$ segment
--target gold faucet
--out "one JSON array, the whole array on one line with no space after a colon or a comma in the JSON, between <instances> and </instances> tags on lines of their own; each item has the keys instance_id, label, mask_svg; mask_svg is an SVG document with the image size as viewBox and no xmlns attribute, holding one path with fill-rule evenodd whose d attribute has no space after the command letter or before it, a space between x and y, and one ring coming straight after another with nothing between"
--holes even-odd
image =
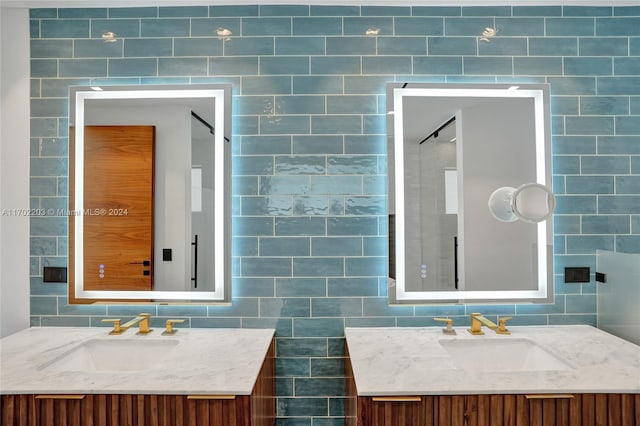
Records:
<instances>
[{"instance_id":1,"label":"gold faucet","mask_svg":"<svg viewBox=\"0 0 640 426\"><path fill-rule=\"evenodd\" d=\"M483 335L482 326L483 325L494 331L498 329L498 325L491 321L485 317L480 313L471 313L470 317L471 321L469 332L473 335Z\"/></svg>"},{"instance_id":2,"label":"gold faucet","mask_svg":"<svg viewBox=\"0 0 640 426\"><path fill-rule=\"evenodd\" d=\"M183 319L167 319L166 322L165 331L161 334L164 335L172 335L176 333L178 329L174 329L173 325L179 323L183 323L186 321Z\"/></svg>"},{"instance_id":3,"label":"gold faucet","mask_svg":"<svg viewBox=\"0 0 640 426\"><path fill-rule=\"evenodd\" d=\"M152 330L150 327L150 313L142 313L133 319L121 325L121 319L103 319L102 322L112 322L114 326L113 330L108 334L113 335L119 335L123 333L128 329L134 325L139 324L139 330L137 334L149 334Z\"/></svg>"}]
</instances>

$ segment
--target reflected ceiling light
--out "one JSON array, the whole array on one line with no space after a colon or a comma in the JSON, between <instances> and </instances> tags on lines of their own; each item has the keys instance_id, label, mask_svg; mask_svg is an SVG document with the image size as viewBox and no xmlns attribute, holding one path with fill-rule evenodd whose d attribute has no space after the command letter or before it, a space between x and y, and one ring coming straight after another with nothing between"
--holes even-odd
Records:
<instances>
[{"instance_id":1,"label":"reflected ceiling light","mask_svg":"<svg viewBox=\"0 0 640 426\"><path fill-rule=\"evenodd\" d=\"M371 27L366 30L365 35L370 36L376 36L380 34L381 28Z\"/></svg>"},{"instance_id":2,"label":"reflected ceiling light","mask_svg":"<svg viewBox=\"0 0 640 426\"><path fill-rule=\"evenodd\" d=\"M542 184L536 183L526 183L517 188L509 187L502 187L495 190L491 195L488 202L489 209L494 218L503 222L511 222L519 220L530 223L537 223L545 220L552 215L556 204L555 197L552 191Z\"/></svg>"},{"instance_id":3,"label":"reflected ceiling light","mask_svg":"<svg viewBox=\"0 0 640 426\"><path fill-rule=\"evenodd\" d=\"M101 36L104 42L109 43L117 42L116 33L109 31L105 31Z\"/></svg>"},{"instance_id":4,"label":"reflected ceiling light","mask_svg":"<svg viewBox=\"0 0 640 426\"><path fill-rule=\"evenodd\" d=\"M221 39L227 41L225 40L229 40L231 35L232 35L232 31L229 29L220 27L216 29L216 35Z\"/></svg>"},{"instance_id":5,"label":"reflected ceiling light","mask_svg":"<svg viewBox=\"0 0 640 426\"><path fill-rule=\"evenodd\" d=\"M91 89L95 91L103 91L103 89L101 87L97 86L90 86Z\"/></svg>"},{"instance_id":6,"label":"reflected ceiling light","mask_svg":"<svg viewBox=\"0 0 640 426\"><path fill-rule=\"evenodd\" d=\"M497 33L497 29L491 27L487 27L482 31L482 35L480 38L481 41L490 42L490 39L496 35Z\"/></svg>"}]
</instances>

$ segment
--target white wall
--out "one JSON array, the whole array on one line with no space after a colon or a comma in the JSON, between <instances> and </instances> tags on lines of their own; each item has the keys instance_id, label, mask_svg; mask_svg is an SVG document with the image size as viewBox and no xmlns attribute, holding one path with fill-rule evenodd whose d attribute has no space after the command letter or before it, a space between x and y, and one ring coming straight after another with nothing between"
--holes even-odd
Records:
<instances>
[{"instance_id":1,"label":"white wall","mask_svg":"<svg viewBox=\"0 0 640 426\"><path fill-rule=\"evenodd\" d=\"M0 207L4 213L0 215L0 337L16 332L29 326L29 217L10 215L10 209L29 209L29 148L30 144L29 99L29 39L28 10L3 8L0 11L0 94L1 98L0 117Z\"/></svg>"}]
</instances>

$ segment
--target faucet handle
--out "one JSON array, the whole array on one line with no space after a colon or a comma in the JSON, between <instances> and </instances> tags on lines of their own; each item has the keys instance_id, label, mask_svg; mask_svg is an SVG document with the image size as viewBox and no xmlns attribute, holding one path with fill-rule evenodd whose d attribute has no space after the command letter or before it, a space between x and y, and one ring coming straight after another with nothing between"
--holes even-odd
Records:
<instances>
[{"instance_id":1,"label":"faucet handle","mask_svg":"<svg viewBox=\"0 0 640 426\"><path fill-rule=\"evenodd\" d=\"M121 319L102 319L101 322L106 323L113 323L113 330L109 332L109 335L118 335L122 334L123 330L121 330Z\"/></svg>"},{"instance_id":2,"label":"faucet handle","mask_svg":"<svg viewBox=\"0 0 640 426\"><path fill-rule=\"evenodd\" d=\"M500 317L498 320L498 324L499 324L498 328L496 331L497 334L511 334L509 330L506 327L506 325L507 321L512 319L512 317Z\"/></svg>"},{"instance_id":3,"label":"faucet handle","mask_svg":"<svg viewBox=\"0 0 640 426\"><path fill-rule=\"evenodd\" d=\"M454 329L453 328L453 319L449 318L439 318L437 317L432 319L435 321L444 322L446 323L446 327L442 330L444 334L452 335L456 335L456 333Z\"/></svg>"},{"instance_id":4,"label":"faucet handle","mask_svg":"<svg viewBox=\"0 0 640 426\"><path fill-rule=\"evenodd\" d=\"M174 334L178 331L177 330L173 328L173 324L183 323L186 321L183 319L170 319L166 320L166 328L164 332L161 334L166 335L170 335Z\"/></svg>"}]
</instances>

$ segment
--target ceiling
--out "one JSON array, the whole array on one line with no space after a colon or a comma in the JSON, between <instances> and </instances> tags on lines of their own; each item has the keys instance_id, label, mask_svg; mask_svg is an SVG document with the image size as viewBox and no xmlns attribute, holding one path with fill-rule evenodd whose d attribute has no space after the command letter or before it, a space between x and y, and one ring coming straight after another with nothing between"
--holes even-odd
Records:
<instances>
[{"instance_id":1,"label":"ceiling","mask_svg":"<svg viewBox=\"0 0 640 426\"><path fill-rule=\"evenodd\" d=\"M638 0L56 0L1 0L0 8L48 8L55 7L59 8L80 7L105 7L178 6L206 5L208 6L254 4L264 5L271 4L318 5L368 5L391 6L480 6L503 5L515 6L532 5L571 5L606 6L638 6Z\"/></svg>"}]
</instances>

